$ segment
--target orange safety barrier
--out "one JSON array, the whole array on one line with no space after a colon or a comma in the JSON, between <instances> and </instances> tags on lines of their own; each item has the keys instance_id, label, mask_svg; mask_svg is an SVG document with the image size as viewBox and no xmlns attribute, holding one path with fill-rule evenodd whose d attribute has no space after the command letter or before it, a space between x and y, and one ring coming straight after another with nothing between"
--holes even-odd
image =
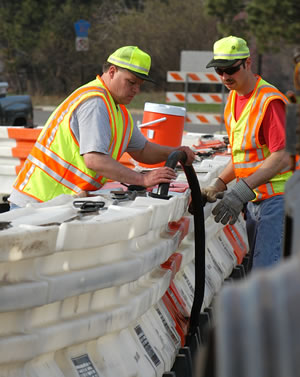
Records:
<instances>
[{"instance_id":1,"label":"orange safety barrier","mask_svg":"<svg viewBox=\"0 0 300 377\"><path fill-rule=\"evenodd\" d=\"M16 174L18 174L32 148L42 129L40 128L31 129L25 128L19 128L16 127L12 128L7 128L7 138L16 140L16 145L11 149L12 157L19 158L20 164L15 167ZM124 153L119 162L125 166L132 169L135 167L131 157L128 153Z\"/></svg>"},{"instance_id":2,"label":"orange safety barrier","mask_svg":"<svg viewBox=\"0 0 300 377\"><path fill-rule=\"evenodd\" d=\"M7 128L8 138L16 140L16 146L12 148L12 156L20 159L20 165L16 166L16 174L18 174L24 163L34 144L42 129L34 128L36 129L20 128Z\"/></svg>"}]
</instances>

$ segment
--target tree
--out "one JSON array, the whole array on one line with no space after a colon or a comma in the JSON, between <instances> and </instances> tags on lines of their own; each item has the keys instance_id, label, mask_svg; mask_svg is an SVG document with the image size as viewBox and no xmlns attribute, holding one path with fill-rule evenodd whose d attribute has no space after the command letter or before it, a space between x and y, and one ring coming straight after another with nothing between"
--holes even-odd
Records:
<instances>
[{"instance_id":1,"label":"tree","mask_svg":"<svg viewBox=\"0 0 300 377\"><path fill-rule=\"evenodd\" d=\"M220 34L215 38L216 40L226 35L238 35L242 37L246 38L247 34L247 30L245 16L246 0L204 0L204 8L207 14L217 20L217 27Z\"/></svg>"},{"instance_id":2,"label":"tree","mask_svg":"<svg viewBox=\"0 0 300 377\"><path fill-rule=\"evenodd\" d=\"M281 56L277 57L277 61L276 66L271 69L268 64L264 69L268 74L270 80L283 88L289 88L291 73L288 69L290 66L287 54L294 48L293 44L298 44L300 32L300 9L299 2L294 0L221 0L205 0L205 6L206 12L217 20L219 34L219 38L229 35L237 35L247 40L251 47L253 56L257 55L257 73L262 74L263 56L265 61L267 54L282 52ZM284 73L281 71L280 66L287 66Z\"/></svg>"},{"instance_id":3,"label":"tree","mask_svg":"<svg viewBox=\"0 0 300 377\"><path fill-rule=\"evenodd\" d=\"M18 73L23 68L26 72L26 67L30 64L31 54L35 47L36 39L36 33L38 33L38 28L43 16L43 6L42 2L39 3L33 0L26 0L20 4L17 0L3 0L0 4L0 33L1 55L6 65L8 75L20 91L21 85L19 78ZM26 32L26 38L23 37Z\"/></svg>"},{"instance_id":4,"label":"tree","mask_svg":"<svg viewBox=\"0 0 300 377\"><path fill-rule=\"evenodd\" d=\"M166 71L179 69L180 57L181 50L196 50L211 49L211 45L216 35L216 29L215 22L209 17L204 15L202 1L196 0L191 0L183 2L182 0L149 0L144 2L144 8L142 11L135 9L128 9L119 14L116 21L110 23L110 27L105 44L99 45L99 49L107 48L110 52L122 45L136 45L148 52L152 58L152 64L151 73L159 84L154 87L161 90L165 88L166 78ZM102 34L99 28L96 32L100 40ZM150 84L144 88L154 88Z\"/></svg>"},{"instance_id":5,"label":"tree","mask_svg":"<svg viewBox=\"0 0 300 377\"><path fill-rule=\"evenodd\" d=\"M205 8L207 13L217 19L218 23L218 29L221 35L227 35L234 34L249 39L254 36L259 53L270 51L278 51L282 42L293 44L299 43L300 27L300 6L298 1L291 0L205 0Z\"/></svg>"},{"instance_id":6,"label":"tree","mask_svg":"<svg viewBox=\"0 0 300 377\"><path fill-rule=\"evenodd\" d=\"M24 73L29 84L27 90L42 93L64 93L79 84L80 80L74 80L74 76L80 78L80 68L83 55L79 56L75 49L75 39L74 22L81 18L89 17L95 4L100 4L97 0L9 0L2 0L0 4L0 34L1 56L5 64L6 75L10 84L16 91L20 91L22 87L20 80L20 71Z\"/></svg>"},{"instance_id":7,"label":"tree","mask_svg":"<svg viewBox=\"0 0 300 377\"><path fill-rule=\"evenodd\" d=\"M249 27L249 32L255 36L259 52L270 51L278 51L283 43L295 44L299 43L300 29L300 5L298 1L290 0L264 0L262 3L261 0L253 0L246 5L247 19L247 23Z\"/></svg>"}]
</instances>

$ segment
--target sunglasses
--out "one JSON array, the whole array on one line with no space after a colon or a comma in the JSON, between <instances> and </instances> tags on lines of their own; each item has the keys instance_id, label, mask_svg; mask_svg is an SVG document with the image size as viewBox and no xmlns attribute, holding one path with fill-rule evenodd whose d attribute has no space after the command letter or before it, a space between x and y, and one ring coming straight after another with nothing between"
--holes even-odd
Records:
<instances>
[{"instance_id":1,"label":"sunglasses","mask_svg":"<svg viewBox=\"0 0 300 377\"><path fill-rule=\"evenodd\" d=\"M236 66L235 66L223 69L219 68L220 67L215 67L215 71L218 75L222 76L225 72L228 75L232 75L240 70L240 66L243 65L243 67L245 67L244 63L246 62L242 61Z\"/></svg>"}]
</instances>

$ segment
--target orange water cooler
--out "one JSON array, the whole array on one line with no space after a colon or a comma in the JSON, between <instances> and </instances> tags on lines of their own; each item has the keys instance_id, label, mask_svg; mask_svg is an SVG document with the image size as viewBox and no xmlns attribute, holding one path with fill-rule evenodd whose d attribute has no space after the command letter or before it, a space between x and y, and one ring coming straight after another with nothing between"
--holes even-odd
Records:
<instances>
[{"instance_id":1,"label":"orange water cooler","mask_svg":"<svg viewBox=\"0 0 300 377\"><path fill-rule=\"evenodd\" d=\"M140 129L144 136L150 141L162 145L173 147L177 147L181 146L182 139L184 128L184 124L186 111L184 107L175 106L146 102L144 107L143 120ZM141 166L148 167L150 168L164 166L165 162L157 164L149 165L140 163Z\"/></svg>"}]
</instances>

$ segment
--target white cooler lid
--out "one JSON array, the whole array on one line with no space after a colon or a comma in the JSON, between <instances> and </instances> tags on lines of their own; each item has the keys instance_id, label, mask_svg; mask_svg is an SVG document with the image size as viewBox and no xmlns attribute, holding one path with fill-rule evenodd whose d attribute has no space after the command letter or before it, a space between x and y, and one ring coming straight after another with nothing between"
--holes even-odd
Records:
<instances>
[{"instance_id":1,"label":"white cooler lid","mask_svg":"<svg viewBox=\"0 0 300 377\"><path fill-rule=\"evenodd\" d=\"M170 115L181 116L185 116L186 112L186 109L183 107L169 105L161 104L146 102L144 106L144 111L146 111L163 114Z\"/></svg>"}]
</instances>

